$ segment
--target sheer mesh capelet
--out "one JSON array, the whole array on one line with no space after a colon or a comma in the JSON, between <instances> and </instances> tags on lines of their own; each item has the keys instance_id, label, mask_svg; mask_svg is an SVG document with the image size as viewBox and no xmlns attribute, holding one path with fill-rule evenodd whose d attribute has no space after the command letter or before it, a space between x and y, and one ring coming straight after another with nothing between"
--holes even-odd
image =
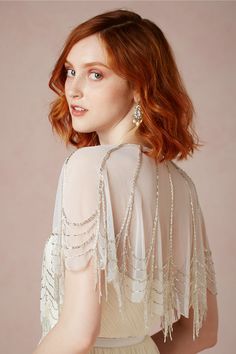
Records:
<instances>
[{"instance_id":1,"label":"sheer mesh capelet","mask_svg":"<svg viewBox=\"0 0 236 354\"><path fill-rule=\"evenodd\" d=\"M158 163L144 153L145 147L135 144L121 144L119 145L103 145L81 148L73 152L64 162L59 179L54 212L52 234L50 267L44 255L42 270L41 319L45 334L49 328L48 317L60 311L63 301L63 285L65 268L75 272L84 269L90 260L94 265L94 288L99 287L99 300L104 295L107 302L109 295L107 284L113 284L117 296L120 312L125 316L124 298L127 297L132 303L144 302L144 320L147 330L151 316L158 314L165 337L173 331L173 323L182 316L189 317L189 307L193 307L193 338L198 335L207 311L207 288L216 295L215 273L203 217L195 186L191 178L171 160ZM104 282L100 282L103 276Z\"/></svg>"}]
</instances>

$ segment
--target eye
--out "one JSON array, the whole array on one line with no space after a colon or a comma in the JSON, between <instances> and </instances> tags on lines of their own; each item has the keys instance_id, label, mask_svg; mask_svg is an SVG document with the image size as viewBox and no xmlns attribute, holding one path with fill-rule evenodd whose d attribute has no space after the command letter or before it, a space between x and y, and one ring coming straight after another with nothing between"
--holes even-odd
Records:
<instances>
[{"instance_id":1,"label":"eye","mask_svg":"<svg viewBox=\"0 0 236 354\"><path fill-rule=\"evenodd\" d=\"M103 77L103 75L97 72L91 72L89 76L93 74L95 79L95 81L96 81Z\"/></svg>"},{"instance_id":2,"label":"eye","mask_svg":"<svg viewBox=\"0 0 236 354\"><path fill-rule=\"evenodd\" d=\"M70 70L74 72L75 73L75 70L71 69L65 68L66 72L66 75L70 77L70 75L68 73ZM72 75L73 77L74 75L75 74Z\"/></svg>"}]
</instances>

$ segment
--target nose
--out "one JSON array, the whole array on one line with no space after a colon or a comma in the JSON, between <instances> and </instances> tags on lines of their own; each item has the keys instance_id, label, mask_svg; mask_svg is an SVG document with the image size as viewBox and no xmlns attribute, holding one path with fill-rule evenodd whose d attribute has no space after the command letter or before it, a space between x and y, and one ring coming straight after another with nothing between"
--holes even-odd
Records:
<instances>
[{"instance_id":1,"label":"nose","mask_svg":"<svg viewBox=\"0 0 236 354\"><path fill-rule=\"evenodd\" d=\"M73 96L82 97L83 95L83 88L82 81L78 78L80 77L75 77L72 82L70 86L70 88L69 93L70 97L75 97Z\"/></svg>"}]
</instances>

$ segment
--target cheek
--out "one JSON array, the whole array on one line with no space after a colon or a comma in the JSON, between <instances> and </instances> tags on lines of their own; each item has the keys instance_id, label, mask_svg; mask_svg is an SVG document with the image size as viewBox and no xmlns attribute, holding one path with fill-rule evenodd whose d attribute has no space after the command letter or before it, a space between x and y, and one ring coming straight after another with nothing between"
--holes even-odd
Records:
<instances>
[{"instance_id":1,"label":"cheek","mask_svg":"<svg viewBox=\"0 0 236 354\"><path fill-rule=\"evenodd\" d=\"M100 93L99 98L101 103L103 103L103 107L107 107L109 106L112 110L115 109L117 110L120 106L121 110L123 106L124 110L125 108L128 104L129 106L133 96L132 92L128 86L125 83L121 82L123 83L118 82L118 83L110 85L107 87L101 90Z\"/></svg>"},{"instance_id":2,"label":"cheek","mask_svg":"<svg viewBox=\"0 0 236 354\"><path fill-rule=\"evenodd\" d=\"M65 97L68 103L69 95L69 87L67 83L65 83L64 88Z\"/></svg>"}]
</instances>

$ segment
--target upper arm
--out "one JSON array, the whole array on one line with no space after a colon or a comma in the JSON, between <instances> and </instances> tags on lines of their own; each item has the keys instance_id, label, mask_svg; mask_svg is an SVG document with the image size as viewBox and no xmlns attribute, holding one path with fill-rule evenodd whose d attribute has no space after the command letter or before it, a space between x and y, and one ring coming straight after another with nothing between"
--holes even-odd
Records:
<instances>
[{"instance_id":1,"label":"upper arm","mask_svg":"<svg viewBox=\"0 0 236 354\"><path fill-rule=\"evenodd\" d=\"M100 329L101 315L101 304L98 299L98 289L94 290L93 283L94 285L93 274L93 267L91 259L88 264L84 269L77 271L72 271L65 268L64 300L60 320L64 324L70 329L71 333L78 337L78 335L83 338L87 338L88 343L92 343L99 333Z\"/></svg>"},{"instance_id":2,"label":"upper arm","mask_svg":"<svg viewBox=\"0 0 236 354\"><path fill-rule=\"evenodd\" d=\"M88 338L88 342L93 341L99 333L101 318L101 304L99 301L99 289L95 289L94 285L96 266L95 262L96 236L96 217L86 222L94 213L97 209L98 205L98 159L93 155L86 155L81 151L77 151L69 160L66 169L63 192L63 206L66 219L64 222L63 253L65 264L64 298L60 321L70 329L73 334Z\"/></svg>"}]
</instances>

